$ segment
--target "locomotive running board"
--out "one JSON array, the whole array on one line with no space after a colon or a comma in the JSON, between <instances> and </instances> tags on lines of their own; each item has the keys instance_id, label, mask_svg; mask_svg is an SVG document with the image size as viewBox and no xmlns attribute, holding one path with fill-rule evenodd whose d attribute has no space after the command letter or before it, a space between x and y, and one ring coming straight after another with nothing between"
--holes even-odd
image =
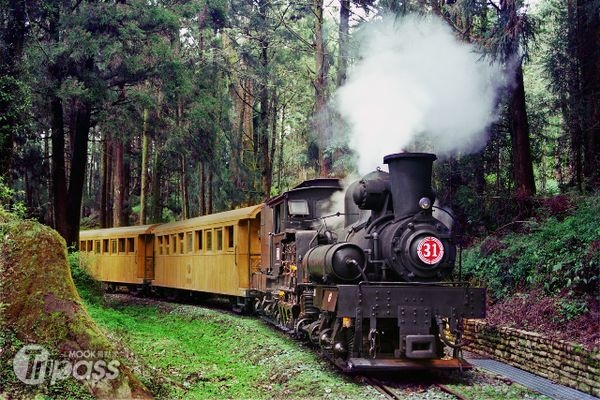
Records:
<instances>
[{"instance_id":1,"label":"locomotive running board","mask_svg":"<svg viewBox=\"0 0 600 400\"><path fill-rule=\"evenodd\" d=\"M463 359L443 359L421 360L399 359L378 359L350 358L347 362L345 366L339 365L346 373L361 372L413 370L459 370L463 371L473 369L472 365L467 362Z\"/></svg>"}]
</instances>

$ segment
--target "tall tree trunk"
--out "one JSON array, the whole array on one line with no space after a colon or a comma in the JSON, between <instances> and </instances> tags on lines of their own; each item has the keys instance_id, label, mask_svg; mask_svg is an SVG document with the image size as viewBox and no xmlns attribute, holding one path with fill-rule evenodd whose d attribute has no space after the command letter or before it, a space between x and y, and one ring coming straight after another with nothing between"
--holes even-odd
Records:
<instances>
[{"instance_id":1,"label":"tall tree trunk","mask_svg":"<svg viewBox=\"0 0 600 400\"><path fill-rule=\"evenodd\" d=\"M510 99L509 109L511 124L511 134L513 158L513 169L517 193L520 197L529 197L535 194L535 186L530 146L529 129L526 107L525 95L522 66L519 62L515 72L515 79L516 85Z\"/></svg>"},{"instance_id":2,"label":"tall tree trunk","mask_svg":"<svg viewBox=\"0 0 600 400\"><path fill-rule=\"evenodd\" d=\"M128 139L124 144L123 173L123 203L122 212L120 215L120 226L129 226L130 204L130 197L131 175L131 140Z\"/></svg>"},{"instance_id":3,"label":"tall tree trunk","mask_svg":"<svg viewBox=\"0 0 600 400\"><path fill-rule=\"evenodd\" d=\"M209 165L208 169L207 190L207 214L212 214L213 212L213 172L211 167Z\"/></svg>"},{"instance_id":4,"label":"tall tree trunk","mask_svg":"<svg viewBox=\"0 0 600 400\"><path fill-rule=\"evenodd\" d=\"M337 87L343 86L347 76L348 56L349 27L350 9L350 0L340 0L340 14L339 33L338 56Z\"/></svg>"},{"instance_id":5,"label":"tall tree trunk","mask_svg":"<svg viewBox=\"0 0 600 400\"><path fill-rule=\"evenodd\" d=\"M200 215L206 215L207 213L206 194L207 190L206 179L206 171L205 162L201 161L199 164L200 186L199 203Z\"/></svg>"},{"instance_id":6,"label":"tall tree trunk","mask_svg":"<svg viewBox=\"0 0 600 400\"><path fill-rule=\"evenodd\" d=\"M124 189L123 185L124 165L124 146L120 139L114 141L114 171L113 178L114 202L112 219L113 221L113 226L122 226L121 223L124 204Z\"/></svg>"},{"instance_id":7,"label":"tall tree trunk","mask_svg":"<svg viewBox=\"0 0 600 400\"><path fill-rule=\"evenodd\" d=\"M91 119L91 105L86 101L78 100L75 104L75 133L73 151L71 162L71 171L69 179L68 200L67 218L68 226L68 233L65 239L68 245L77 247L79 242L79 233L81 217L81 209L87 162L87 155L89 134ZM85 63L85 68L90 71L94 62L89 58Z\"/></svg>"},{"instance_id":8,"label":"tall tree trunk","mask_svg":"<svg viewBox=\"0 0 600 400\"><path fill-rule=\"evenodd\" d=\"M103 141L102 171L101 196L100 219L102 228L107 228L112 226L112 186L113 146L113 142L108 133L105 133Z\"/></svg>"},{"instance_id":9,"label":"tall tree trunk","mask_svg":"<svg viewBox=\"0 0 600 400\"><path fill-rule=\"evenodd\" d=\"M63 237L67 236L68 229L67 220L67 188L64 151L65 147L65 136L63 120L64 119L62 103L61 99L57 97L53 97L50 102L51 112L52 140L51 139L52 159L52 177L53 197L54 219L54 227Z\"/></svg>"},{"instance_id":10,"label":"tall tree trunk","mask_svg":"<svg viewBox=\"0 0 600 400\"><path fill-rule=\"evenodd\" d=\"M186 159L184 154L181 154L179 161L180 161L180 172L181 176L180 181L181 203L182 207L182 219L188 219L190 215L189 212L188 184L186 176L187 173L186 168Z\"/></svg>"},{"instance_id":11,"label":"tall tree trunk","mask_svg":"<svg viewBox=\"0 0 600 400\"><path fill-rule=\"evenodd\" d=\"M324 148L329 141L329 133L326 125L327 89L327 81L328 69L327 52L324 35L323 0L313 0L313 10L315 17L315 47L316 69L316 76L313 84L315 89L315 133L320 138L319 143L319 158L320 176L325 177L329 175L331 167L330 160L326 159Z\"/></svg>"},{"instance_id":12,"label":"tall tree trunk","mask_svg":"<svg viewBox=\"0 0 600 400\"><path fill-rule=\"evenodd\" d=\"M150 218L152 223L160 222L162 219L161 192L161 185L162 171L163 165L162 158L158 155L159 151L158 147L155 142L154 148L153 159L153 174L152 179L151 202L151 216Z\"/></svg>"},{"instance_id":13,"label":"tall tree trunk","mask_svg":"<svg viewBox=\"0 0 600 400\"><path fill-rule=\"evenodd\" d=\"M500 0L500 9L506 25L504 26L506 38L510 41L505 48L504 60L507 64L516 63L513 74L514 87L509 99L509 116L511 127L511 134L513 165L513 173L515 181L517 196L527 198L535 194L535 185L531 155L528 118L527 114L522 64L522 60L519 49L518 36L514 38L514 32L519 32L521 21L517 13L517 0Z\"/></svg>"},{"instance_id":14,"label":"tall tree trunk","mask_svg":"<svg viewBox=\"0 0 600 400\"><path fill-rule=\"evenodd\" d=\"M17 99L11 99L10 95L17 96L21 90L18 84L20 77L20 65L24 46L26 27L26 0L9 0L8 5L6 27L1 38L3 42L0 67L0 76L4 77L0 91L6 92L9 96L0 96L0 132L0 176L10 185L11 177L10 173L12 164L14 133L15 127L22 125L22 115L16 111L14 105Z\"/></svg>"},{"instance_id":15,"label":"tall tree trunk","mask_svg":"<svg viewBox=\"0 0 600 400\"><path fill-rule=\"evenodd\" d=\"M577 58L580 66L581 80L582 122L584 144L584 159L583 174L593 188L600 186L600 5L597 0L577 0Z\"/></svg>"},{"instance_id":16,"label":"tall tree trunk","mask_svg":"<svg viewBox=\"0 0 600 400\"><path fill-rule=\"evenodd\" d=\"M562 104L561 108L567 128L569 132L570 144L570 161L569 166L572 183L577 187L580 192L583 190L583 136L580 107L579 105L582 99L580 85L581 78L580 74L577 50L578 31L577 26L577 0L567 0L567 7L568 28L567 39L567 52L571 61L568 66L567 82L568 92L563 95Z\"/></svg>"},{"instance_id":17,"label":"tall tree trunk","mask_svg":"<svg viewBox=\"0 0 600 400\"><path fill-rule=\"evenodd\" d=\"M141 151L141 166L140 179L141 183L140 190L140 208L139 223L142 225L146 224L146 206L147 188L148 184L147 180L148 168L148 120L149 114L148 109L143 109L143 119Z\"/></svg>"},{"instance_id":18,"label":"tall tree trunk","mask_svg":"<svg viewBox=\"0 0 600 400\"><path fill-rule=\"evenodd\" d=\"M283 168L284 151L285 127L285 117L286 105L284 104L282 108L281 125L281 130L279 146L279 151L277 183L277 189L280 193L282 190L282 184L281 180Z\"/></svg>"}]
</instances>

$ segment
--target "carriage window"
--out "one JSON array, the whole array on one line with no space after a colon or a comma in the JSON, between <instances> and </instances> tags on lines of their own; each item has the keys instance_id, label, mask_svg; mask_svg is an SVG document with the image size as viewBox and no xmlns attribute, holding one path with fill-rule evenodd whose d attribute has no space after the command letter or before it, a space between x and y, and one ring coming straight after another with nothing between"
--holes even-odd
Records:
<instances>
[{"instance_id":1,"label":"carriage window","mask_svg":"<svg viewBox=\"0 0 600 400\"><path fill-rule=\"evenodd\" d=\"M121 253L125 253L125 240L124 238L120 238L119 240L118 238L118 252Z\"/></svg>"},{"instance_id":2,"label":"carriage window","mask_svg":"<svg viewBox=\"0 0 600 400\"><path fill-rule=\"evenodd\" d=\"M127 249L128 253L134 253L135 251L135 243L134 238L127 238Z\"/></svg>"},{"instance_id":3,"label":"carriage window","mask_svg":"<svg viewBox=\"0 0 600 400\"><path fill-rule=\"evenodd\" d=\"M163 236L158 236L158 251L159 255L162 255L163 253Z\"/></svg>"},{"instance_id":4,"label":"carriage window","mask_svg":"<svg viewBox=\"0 0 600 400\"><path fill-rule=\"evenodd\" d=\"M177 235L175 234L173 235L172 236L172 242L171 253L174 255L178 254L177 253Z\"/></svg>"},{"instance_id":5,"label":"carriage window","mask_svg":"<svg viewBox=\"0 0 600 400\"><path fill-rule=\"evenodd\" d=\"M117 241L116 239L112 239L111 242L111 254L116 254L117 252Z\"/></svg>"},{"instance_id":6,"label":"carriage window","mask_svg":"<svg viewBox=\"0 0 600 400\"><path fill-rule=\"evenodd\" d=\"M86 241L80 241L80 246L79 250L85 252L86 250Z\"/></svg>"},{"instance_id":7,"label":"carriage window","mask_svg":"<svg viewBox=\"0 0 600 400\"><path fill-rule=\"evenodd\" d=\"M101 252L101 246L100 241L95 241L95 252L96 254L100 254Z\"/></svg>"},{"instance_id":8,"label":"carriage window","mask_svg":"<svg viewBox=\"0 0 600 400\"><path fill-rule=\"evenodd\" d=\"M230 250L234 248L234 227L232 226L226 226L225 228L227 244L227 248Z\"/></svg>"},{"instance_id":9,"label":"carriage window","mask_svg":"<svg viewBox=\"0 0 600 400\"><path fill-rule=\"evenodd\" d=\"M206 232L206 250L208 251L212 251L212 231L210 230Z\"/></svg>"},{"instance_id":10,"label":"carriage window","mask_svg":"<svg viewBox=\"0 0 600 400\"><path fill-rule=\"evenodd\" d=\"M186 235L186 252L189 253L193 251L193 239L192 232L187 232Z\"/></svg>"},{"instance_id":11,"label":"carriage window","mask_svg":"<svg viewBox=\"0 0 600 400\"><path fill-rule=\"evenodd\" d=\"M87 250L88 252L92 252L93 250L93 242L92 240L88 240L87 243Z\"/></svg>"},{"instance_id":12,"label":"carriage window","mask_svg":"<svg viewBox=\"0 0 600 400\"><path fill-rule=\"evenodd\" d=\"M168 235L164 236L165 242L164 247L165 245L165 254L168 255L170 254L170 237L171 236Z\"/></svg>"},{"instance_id":13,"label":"carriage window","mask_svg":"<svg viewBox=\"0 0 600 400\"><path fill-rule=\"evenodd\" d=\"M179 233L178 236L179 249L179 253L182 254L184 253L184 233Z\"/></svg>"},{"instance_id":14,"label":"carriage window","mask_svg":"<svg viewBox=\"0 0 600 400\"><path fill-rule=\"evenodd\" d=\"M223 230L220 228L219 228L215 230L216 234L217 250L218 251L224 250L223 249Z\"/></svg>"},{"instance_id":15,"label":"carriage window","mask_svg":"<svg viewBox=\"0 0 600 400\"><path fill-rule=\"evenodd\" d=\"M309 215L309 211L308 202L305 200L289 200L288 203L288 212L290 216L305 216Z\"/></svg>"},{"instance_id":16,"label":"carriage window","mask_svg":"<svg viewBox=\"0 0 600 400\"><path fill-rule=\"evenodd\" d=\"M201 251L203 242L202 239L202 230L197 230L196 232L195 230L196 242L196 250Z\"/></svg>"},{"instance_id":17,"label":"carriage window","mask_svg":"<svg viewBox=\"0 0 600 400\"><path fill-rule=\"evenodd\" d=\"M109 251L109 241L108 239L104 239L103 242L103 248L102 252L104 253L108 253Z\"/></svg>"}]
</instances>

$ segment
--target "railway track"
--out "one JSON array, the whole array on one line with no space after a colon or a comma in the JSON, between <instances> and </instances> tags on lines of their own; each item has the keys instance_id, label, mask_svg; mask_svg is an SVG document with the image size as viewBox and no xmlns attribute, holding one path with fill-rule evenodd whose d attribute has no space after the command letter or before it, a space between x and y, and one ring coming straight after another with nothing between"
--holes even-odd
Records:
<instances>
[{"instance_id":1,"label":"railway track","mask_svg":"<svg viewBox=\"0 0 600 400\"><path fill-rule=\"evenodd\" d=\"M362 381L375 389L382 394L388 399L393 400L398 400L406 398L406 388L411 385L405 385L391 382L387 382L373 377L362 377ZM431 383L430 386L435 387L441 391L452 396L457 399L462 400L467 400L465 397L444 385L439 383Z\"/></svg>"}]
</instances>

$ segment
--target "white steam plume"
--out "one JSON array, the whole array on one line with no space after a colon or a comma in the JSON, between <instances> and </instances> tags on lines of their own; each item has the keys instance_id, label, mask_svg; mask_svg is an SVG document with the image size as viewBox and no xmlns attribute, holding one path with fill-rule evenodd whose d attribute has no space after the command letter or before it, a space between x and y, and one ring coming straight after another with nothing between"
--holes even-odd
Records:
<instances>
[{"instance_id":1,"label":"white steam plume","mask_svg":"<svg viewBox=\"0 0 600 400\"><path fill-rule=\"evenodd\" d=\"M338 111L351 128L350 146L359 154L359 172L363 174L382 164L383 155L409 150L414 151L431 151L441 154L453 151L469 152L479 150L486 142L486 129L494 121L497 93L504 80L502 69L482 58L472 45L459 41L445 22L437 19L411 16L402 19L386 18L370 23L362 33L359 61L350 72L347 82L337 91L335 101Z\"/></svg>"}]
</instances>

